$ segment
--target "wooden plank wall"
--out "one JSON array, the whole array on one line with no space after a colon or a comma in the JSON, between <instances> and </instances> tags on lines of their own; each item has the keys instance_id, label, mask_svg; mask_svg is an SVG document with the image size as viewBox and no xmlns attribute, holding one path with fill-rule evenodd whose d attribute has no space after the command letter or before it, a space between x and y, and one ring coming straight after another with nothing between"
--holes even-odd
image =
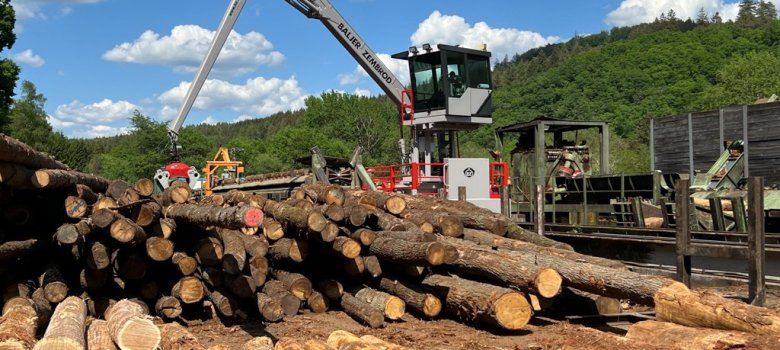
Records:
<instances>
[{"instance_id":1,"label":"wooden plank wall","mask_svg":"<svg viewBox=\"0 0 780 350\"><path fill-rule=\"evenodd\" d=\"M751 176L763 176L767 185L780 184L780 112L780 102L747 106L748 171ZM714 111L694 113L690 114L694 170L706 172L717 159L722 151L720 121L721 112L723 116L722 140L744 139L743 128L743 106L733 106ZM653 124L654 154L655 169L667 173L688 173L690 168L689 152L688 113L669 117L654 119Z\"/></svg>"}]
</instances>

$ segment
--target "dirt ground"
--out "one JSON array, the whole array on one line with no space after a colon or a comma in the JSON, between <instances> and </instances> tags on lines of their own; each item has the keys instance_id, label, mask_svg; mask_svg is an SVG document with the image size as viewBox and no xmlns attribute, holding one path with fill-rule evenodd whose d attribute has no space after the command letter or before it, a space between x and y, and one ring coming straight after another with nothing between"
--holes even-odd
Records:
<instances>
[{"instance_id":1,"label":"dirt ground","mask_svg":"<svg viewBox=\"0 0 780 350\"><path fill-rule=\"evenodd\" d=\"M372 329L363 326L341 311L331 311L323 314L316 314L308 312L286 318L283 322L264 324L253 319L241 322L222 322L218 320L212 320L189 327L190 331L207 347L219 344L225 345L232 349L239 349L244 342L256 336L269 336L274 340L284 337L291 337L299 340L316 339L324 341L332 331L341 329L360 335L370 334L398 344L421 350L430 349L497 350L501 349L516 350L549 350L567 348L575 349L580 347L571 345L598 341L599 347L607 350L611 348L603 338L610 336L594 331L593 327L605 328L597 325L587 326L572 324L562 318L546 317L543 313L532 319L531 323L522 330L515 332L508 332L484 326L476 328L449 319L421 320L408 314L400 321L387 323L385 327L378 329ZM780 312L780 289L770 289L767 294L767 306ZM715 290L725 296L734 297L746 294L746 289L741 286ZM621 335L630 324L626 323L610 327L614 334Z\"/></svg>"}]
</instances>

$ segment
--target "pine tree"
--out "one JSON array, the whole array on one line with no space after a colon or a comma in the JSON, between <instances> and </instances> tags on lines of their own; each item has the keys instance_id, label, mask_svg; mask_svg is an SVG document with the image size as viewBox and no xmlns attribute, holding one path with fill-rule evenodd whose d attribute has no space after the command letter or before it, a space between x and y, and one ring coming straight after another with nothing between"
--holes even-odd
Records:
<instances>
[{"instance_id":1,"label":"pine tree","mask_svg":"<svg viewBox=\"0 0 780 350\"><path fill-rule=\"evenodd\" d=\"M704 8L705 7L701 7L698 13L696 20L696 24L701 25L708 24L709 22L709 18Z\"/></svg>"},{"instance_id":2,"label":"pine tree","mask_svg":"<svg viewBox=\"0 0 780 350\"><path fill-rule=\"evenodd\" d=\"M678 20L678 18L676 16L676 12L672 9L671 8L667 14L667 17L669 22L677 22Z\"/></svg>"},{"instance_id":3,"label":"pine tree","mask_svg":"<svg viewBox=\"0 0 780 350\"><path fill-rule=\"evenodd\" d=\"M757 24L765 24L770 22L776 19L777 15L777 11L775 5L770 1L765 1L761 0L758 4L755 11L755 15Z\"/></svg>"},{"instance_id":4,"label":"pine tree","mask_svg":"<svg viewBox=\"0 0 780 350\"><path fill-rule=\"evenodd\" d=\"M722 18L719 13L720 12L715 12L711 18L709 23L720 24L722 23Z\"/></svg>"},{"instance_id":5,"label":"pine tree","mask_svg":"<svg viewBox=\"0 0 780 350\"><path fill-rule=\"evenodd\" d=\"M756 25L756 18L755 14L756 10L756 3L752 0L742 0L739 5L739 9L736 21L736 23L745 27L752 27Z\"/></svg>"}]
</instances>

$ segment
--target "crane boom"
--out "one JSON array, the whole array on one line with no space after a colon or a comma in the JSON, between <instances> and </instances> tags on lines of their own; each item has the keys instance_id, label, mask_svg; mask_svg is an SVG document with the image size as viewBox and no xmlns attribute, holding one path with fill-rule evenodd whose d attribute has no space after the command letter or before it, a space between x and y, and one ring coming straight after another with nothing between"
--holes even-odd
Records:
<instances>
[{"instance_id":1,"label":"crane boom","mask_svg":"<svg viewBox=\"0 0 780 350\"><path fill-rule=\"evenodd\" d=\"M178 133L204 83L229 35L238 17L247 0L231 0L230 4L227 9L218 28L207 53L195 77L188 90L178 113L168 130L168 134L171 141L172 151L174 155L177 153L177 145Z\"/></svg>"},{"instance_id":2,"label":"crane boom","mask_svg":"<svg viewBox=\"0 0 780 350\"><path fill-rule=\"evenodd\" d=\"M380 60L378 56L355 31L328 0L284 0L307 17L320 20L324 25L377 84L396 105L401 106L404 87L399 80L384 63Z\"/></svg>"}]
</instances>

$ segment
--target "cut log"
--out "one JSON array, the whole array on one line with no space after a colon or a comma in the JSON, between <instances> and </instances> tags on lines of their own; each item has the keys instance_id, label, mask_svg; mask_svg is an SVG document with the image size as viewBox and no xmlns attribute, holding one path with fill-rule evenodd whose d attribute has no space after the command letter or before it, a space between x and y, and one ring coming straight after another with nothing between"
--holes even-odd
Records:
<instances>
[{"instance_id":1,"label":"cut log","mask_svg":"<svg viewBox=\"0 0 780 350\"><path fill-rule=\"evenodd\" d=\"M42 169L36 171L32 178L32 182L35 187L40 188L52 189L57 188L66 188L81 184L89 187L96 192L105 192L109 183L105 178L91 174L81 173L82 172L54 169Z\"/></svg>"},{"instance_id":2,"label":"cut log","mask_svg":"<svg viewBox=\"0 0 780 350\"><path fill-rule=\"evenodd\" d=\"M377 234L372 230L364 228L361 228L356 230L350 234L351 238L359 242L364 246L370 246L376 238Z\"/></svg>"},{"instance_id":3,"label":"cut log","mask_svg":"<svg viewBox=\"0 0 780 350\"><path fill-rule=\"evenodd\" d=\"M376 256L370 255L372 256L364 256L363 261L365 268L365 272L370 276L374 278L381 276L383 272L379 260Z\"/></svg>"},{"instance_id":4,"label":"cut log","mask_svg":"<svg viewBox=\"0 0 780 350\"><path fill-rule=\"evenodd\" d=\"M155 313L159 316L169 318L176 318L180 316L182 312L182 306L180 300L172 296L162 296L156 301L155 306Z\"/></svg>"},{"instance_id":5,"label":"cut log","mask_svg":"<svg viewBox=\"0 0 780 350\"><path fill-rule=\"evenodd\" d=\"M189 256L182 252L175 252L172 256L171 261L178 266L177 267L180 273L185 276L192 275L196 271L198 264L197 260L194 258Z\"/></svg>"},{"instance_id":6,"label":"cut log","mask_svg":"<svg viewBox=\"0 0 780 350\"><path fill-rule=\"evenodd\" d=\"M304 342L304 349L307 350L337 350L326 343L315 339L309 339Z\"/></svg>"},{"instance_id":7,"label":"cut log","mask_svg":"<svg viewBox=\"0 0 780 350\"><path fill-rule=\"evenodd\" d=\"M319 291L329 299L334 301L339 300L344 292L343 287L340 282L330 279L332 280L321 280L316 283L316 289Z\"/></svg>"},{"instance_id":8,"label":"cut log","mask_svg":"<svg viewBox=\"0 0 780 350\"><path fill-rule=\"evenodd\" d=\"M76 184L75 189L76 195L84 200L91 205L96 203L98 196L90 187L80 184Z\"/></svg>"},{"instance_id":9,"label":"cut log","mask_svg":"<svg viewBox=\"0 0 780 350\"><path fill-rule=\"evenodd\" d=\"M56 239L62 246L70 246L82 243L88 235L92 232L92 228L90 222L86 220L82 220L75 224L65 223L58 228L55 234Z\"/></svg>"},{"instance_id":10,"label":"cut log","mask_svg":"<svg viewBox=\"0 0 780 350\"><path fill-rule=\"evenodd\" d=\"M300 299L292 294L281 281L275 280L271 280L266 282L263 286L262 292L272 298L276 299L282 308L285 315L290 316L297 314L301 305L301 299Z\"/></svg>"},{"instance_id":11,"label":"cut log","mask_svg":"<svg viewBox=\"0 0 780 350\"><path fill-rule=\"evenodd\" d=\"M275 220L269 217L264 217L262 224L263 234L267 239L271 241L275 241L284 237L284 231L281 224Z\"/></svg>"},{"instance_id":12,"label":"cut log","mask_svg":"<svg viewBox=\"0 0 780 350\"><path fill-rule=\"evenodd\" d=\"M429 293L425 293L415 286L407 282L396 280L392 280L385 278L380 278L378 285L379 289L396 296L403 300L409 307L426 316L432 318L438 316L442 308L442 304L439 298Z\"/></svg>"},{"instance_id":13,"label":"cut log","mask_svg":"<svg viewBox=\"0 0 780 350\"><path fill-rule=\"evenodd\" d=\"M242 203L250 206L255 207L262 208L266 201L266 198L259 195L255 195L247 192L236 190L230 190L225 196L225 200L228 204L235 205Z\"/></svg>"},{"instance_id":14,"label":"cut log","mask_svg":"<svg viewBox=\"0 0 780 350\"><path fill-rule=\"evenodd\" d=\"M34 290L36 285L35 281L30 280L28 281L23 281L16 283L12 283L7 286L3 292L2 299L4 303L9 301L11 299L19 297L24 298L29 298Z\"/></svg>"},{"instance_id":15,"label":"cut log","mask_svg":"<svg viewBox=\"0 0 780 350\"><path fill-rule=\"evenodd\" d=\"M345 190L340 186L319 184L307 185L305 189L307 195L313 202L324 204L335 204L341 206L344 204L345 198Z\"/></svg>"},{"instance_id":16,"label":"cut log","mask_svg":"<svg viewBox=\"0 0 780 350\"><path fill-rule=\"evenodd\" d=\"M384 316L391 320L399 320L405 313L405 302L401 299L395 296L367 287L362 287L352 291L356 299L358 299L383 312Z\"/></svg>"},{"instance_id":17,"label":"cut log","mask_svg":"<svg viewBox=\"0 0 780 350\"><path fill-rule=\"evenodd\" d=\"M0 134L0 161L20 164L35 170L43 168L50 169L58 169L69 170L68 166L56 160L51 156L45 153L37 151L22 142L15 139L4 134Z\"/></svg>"},{"instance_id":18,"label":"cut log","mask_svg":"<svg viewBox=\"0 0 780 350\"><path fill-rule=\"evenodd\" d=\"M213 237L209 237L198 242L195 249L195 258L200 265L207 266L215 266L220 265L224 254L224 249L219 239Z\"/></svg>"},{"instance_id":19,"label":"cut log","mask_svg":"<svg viewBox=\"0 0 780 350\"><path fill-rule=\"evenodd\" d=\"M266 336L256 337L248 341L243 345L242 350L274 350L274 345L272 339ZM308 350L310 349L305 349Z\"/></svg>"},{"instance_id":20,"label":"cut log","mask_svg":"<svg viewBox=\"0 0 780 350\"><path fill-rule=\"evenodd\" d=\"M317 291L312 291L307 299L306 304L313 312L318 313L323 313L327 311L329 307L329 301L324 295Z\"/></svg>"},{"instance_id":21,"label":"cut log","mask_svg":"<svg viewBox=\"0 0 780 350\"><path fill-rule=\"evenodd\" d=\"M175 204L179 204L188 202L192 195L192 191L190 187L186 183L176 182L164 190L160 196L161 204L166 207Z\"/></svg>"},{"instance_id":22,"label":"cut log","mask_svg":"<svg viewBox=\"0 0 780 350\"><path fill-rule=\"evenodd\" d=\"M241 275L224 275L225 284L231 292L239 298L245 299L250 298L253 296L257 288L255 281L251 276Z\"/></svg>"},{"instance_id":23,"label":"cut log","mask_svg":"<svg viewBox=\"0 0 780 350\"><path fill-rule=\"evenodd\" d=\"M107 196L113 199L118 202L124 193L130 186L128 183L122 180L112 180L109 184L105 192Z\"/></svg>"},{"instance_id":24,"label":"cut log","mask_svg":"<svg viewBox=\"0 0 780 350\"><path fill-rule=\"evenodd\" d=\"M132 188L141 196L147 197L151 196L154 192L154 185L153 181L147 178L139 178L134 184Z\"/></svg>"},{"instance_id":25,"label":"cut log","mask_svg":"<svg viewBox=\"0 0 780 350\"><path fill-rule=\"evenodd\" d=\"M89 206L85 200L79 197L75 196L69 196L65 198L64 204L67 216L74 219L79 219L88 215L89 210Z\"/></svg>"},{"instance_id":26,"label":"cut log","mask_svg":"<svg viewBox=\"0 0 780 350\"><path fill-rule=\"evenodd\" d=\"M48 246L47 240L41 240L34 238L20 241L6 241L0 244L0 261L6 261L16 259L41 250Z\"/></svg>"},{"instance_id":27,"label":"cut log","mask_svg":"<svg viewBox=\"0 0 780 350\"><path fill-rule=\"evenodd\" d=\"M315 210L323 214L326 218L335 222L340 222L344 220L346 216L344 208L341 206L333 204L323 205L315 207Z\"/></svg>"},{"instance_id":28,"label":"cut log","mask_svg":"<svg viewBox=\"0 0 780 350\"><path fill-rule=\"evenodd\" d=\"M338 236L341 231L341 229L338 225L333 222L328 221L324 229L318 233L312 235L317 241L326 242L333 242Z\"/></svg>"},{"instance_id":29,"label":"cut log","mask_svg":"<svg viewBox=\"0 0 780 350\"><path fill-rule=\"evenodd\" d=\"M282 319L285 315L285 311L282 307L279 297L272 297L264 293L260 292L256 294L256 301L258 309L260 313L264 320L271 322L276 322ZM296 298L292 297L299 303L301 302ZM295 314L299 309L296 307Z\"/></svg>"},{"instance_id":30,"label":"cut log","mask_svg":"<svg viewBox=\"0 0 780 350\"><path fill-rule=\"evenodd\" d=\"M361 249L361 245L356 241L350 238L342 236L338 236L340 237L335 237L335 239L332 243L332 249L337 253L349 259L353 259L360 255Z\"/></svg>"},{"instance_id":31,"label":"cut log","mask_svg":"<svg viewBox=\"0 0 780 350\"><path fill-rule=\"evenodd\" d=\"M249 273L252 278L257 286L261 286L266 282L269 266L268 261L265 257L261 256L255 256L250 259L248 263L248 267Z\"/></svg>"},{"instance_id":32,"label":"cut log","mask_svg":"<svg viewBox=\"0 0 780 350\"><path fill-rule=\"evenodd\" d=\"M530 243L518 240L498 236L488 232L470 229L465 229L463 239L489 247L509 250L533 252L555 256L577 261L585 262L596 265L624 270L628 268L620 261L591 256L574 252L574 251L549 247L543 247Z\"/></svg>"},{"instance_id":33,"label":"cut log","mask_svg":"<svg viewBox=\"0 0 780 350\"><path fill-rule=\"evenodd\" d=\"M45 268L43 273L39 278L39 284L43 290L45 299L55 304L63 301L68 296L68 287L58 266L53 264L50 264Z\"/></svg>"},{"instance_id":34,"label":"cut log","mask_svg":"<svg viewBox=\"0 0 780 350\"><path fill-rule=\"evenodd\" d=\"M154 236L170 239L171 236L176 229L176 224L174 220L167 218L162 218L151 224L149 230L150 234Z\"/></svg>"},{"instance_id":35,"label":"cut log","mask_svg":"<svg viewBox=\"0 0 780 350\"><path fill-rule=\"evenodd\" d=\"M459 278L455 276L431 275L424 279L422 283L432 289L444 303L446 311L459 319L480 323L496 325L508 330L517 330L523 328L528 322L533 314L532 308L523 294L506 288Z\"/></svg>"},{"instance_id":36,"label":"cut log","mask_svg":"<svg viewBox=\"0 0 780 350\"><path fill-rule=\"evenodd\" d=\"M205 347L184 327L179 324L180 323L169 323L158 325L161 338L160 341L160 350L205 350Z\"/></svg>"},{"instance_id":37,"label":"cut log","mask_svg":"<svg viewBox=\"0 0 780 350\"><path fill-rule=\"evenodd\" d=\"M140 205L141 195L131 187L128 187L121 195L117 200L117 204L123 207L134 206Z\"/></svg>"},{"instance_id":38,"label":"cut log","mask_svg":"<svg viewBox=\"0 0 780 350\"><path fill-rule=\"evenodd\" d=\"M306 300L312 292L313 289L311 281L303 275L298 273L293 273L279 269L273 269L272 272L273 276L278 280L282 282L286 289L300 300Z\"/></svg>"},{"instance_id":39,"label":"cut log","mask_svg":"<svg viewBox=\"0 0 780 350\"><path fill-rule=\"evenodd\" d=\"M283 337L279 339L274 347L274 350L305 350L302 344L295 339L288 337Z\"/></svg>"},{"instance_id":40,"label":"cut log","mask_svg":"<svg viewBox=\"0 0 780 350\"><path fill-rule=\"evenodd\" d=\"M683 283L675 282L667 286L659 289L655 296L656 320L676 323L685 326L733 330L758 334L780 334L780 315L768 309L743 303L737 300L727 299L713 293L705 291L690 291Z\"/></svg>"},{"instance_id":41,"label":"cut log","mask_svg":"<svg viewBox=\"0 0 780 350\"><path fill-rule=\"evenodd\" d=\"M10 349L28 350L32 348L36 341L36 332L38 325L38 318L32 300L22 297L16 297L7 301L3 306L2 317L0 317L0 349Z\"/></svg>"},{"instance_id":42,"label":"cut log","mask_svg":"<svg viewBox=\"0 0 780 350\"><path fill-rule=\"evenodd\" d=\"M439 233L446 236L455 237L459 237L463 235L464 228L461 220L458 216L451 215L445 212L439 212L432 210L416 210L408 210L400 214L400 217L421 227L426 223L430 224L433 232Z\"/></svg>"},{"instance_id":43,"label":"cut log","mask_svg":"<svg viewBox=\"0 0 780 350\"><path fill-rule=\"evenodd\" d=\"M423 232L424 231L378 231L374 233L376 233L377 237L383 237L403 240L413 242L435 242L439 240L435 234Z\"/></svg>"},{"instance_id":44,"label":"cut log","mask_svg":"<svg viewBox=\"0 0 780 350\"><path fill-rule=\"evenodd\" d=\"M35 349L76 349L81 350L85 349L86 344L85 337L85 325L87 313L86 305L83 300L75 296L71 296L59 303L55 309L50 322L42 339L35 345Z\"/></svg>"},{"instance_id":45,"label":"cut log","mask_svg":"<svg viewBox=\"0 0 780 350\"><path fill-rule=\"evenodd\" d=\"M192 304L200 301L203 299L205 292L202 282L197 277L191 276L182 277L172 288L171 294L186 304Z\"/></svg>"},{"instance_id":46,"label":"cut log","mask_svg":"<svg viewBox=\"0 0 780 350\"><path fill-rule=\"evenodd\" d=\"M129 245L135 245L142 244L146 239L146 234L142 227L133 222L132 220L122 217L113 222L110 227L110 234L112 238L121 243Z\"/></svg>"},{"instance_id":47,"label":"cut log","mask_svg":"<svg viewBox=\"0 0 780 350\"><path fill-rule=\"evenodd\" d=\"M236 300L226 293L221 292L217 290L209 292L209 297L219 314L226 317L232 317L236 315L239 307Z\"/></svg>"},{"instance_id":48,"label":"cut log","mask_svg":"<svg viewBox=\"0 0 780 350\"><path fill-rule=\"evenodd\" d=\"M407 226L404 221L396 217L384 212L378 211L373 212L373 216L376 220L375 225L378 229L385 231L404 231L408 230Z\"/></svg>"},{"instance_id":49,"label":"cut log","mask_svg":"<svg viewBox=\"0 0 780 350\"><path fill-rule=\"evenodd\" d=\"M383 325L384 321L384 315L381 311L362 301L350 294L344 293L339 301L342 308L348 315L372 328L377 328Z\"/></svg>"},{"instance_id":50,"label":"cut log","mask_svg":"<svg viewBox=\"0 0 780 350\"><path fill-rule=\"evenodd\" d=\"M140 280L146 275L147 269L147 265L145 257L145 254L129 250L116 249L113 253L112 259L114 272L124 280L127 281L133 281Z\"/></svg>"},{"instance_id":51,"label":"cut log","mask_svg":"<svg viewBox=\"0 0 780 350\"><path fill-rule=\"evenodd\" d=\"M775 334L767 335L758 335L746 332L717 330L705 328L693 328L666 322L650 321L643 321L629 326L626 338L643 342L661 348L667 348L671 350L699 350L722 349L776 349L780 341L780 335Z\"/></svg>"},{"instance_id":52,"label":"cut log","mask_svg":"<svg viewBox=\"0 0 780 350\"><path fill-rule=\"evenodd\" d=\"M215 267L207 267L200 270L199 276L206 285L207 286L212 289L220 288L224 283L224 275L223 271Z\"/></svg>"},{"instance_id":53,"label":"cut log","mask_svg":"<svg viewBox=\"0 0 780 350\"><path fill-rule=\"evenodd\" d=\"M124 299L119 301L107 311L106 318L110 332L111 337L120 349L138 350L145 349L154 350L160 345L161 337L161 332L152 322L143 307L137 303L127 299Z\"/></svg>"},{"instance_id":54,"label":"cut log","mask_svg":"<svg viewBox=\"0 0 780 350\"><path fill-rule=\"evenodd\" d=\"M82 269L79 275L79 279L81 287L87 290L96 290L104 287L108 283L110 271L106 270L97 270L86 268L87 269Z\"/></svg>"},{"instance_id":55,"label":"cut log","mask_svg":"<svg viewBox=\"0 0 780 350\"><path fill-rule=\"evenodd\" d=\"M31 180L34 173L34 171L27 167L17 164L4 162L0 162L0 183L19 189L30 189L34 188Z\"/></svg>"},{"instance_id":56,"label":"cut log","mask_svg":"<svg viewBox=\"0 0 780 350\"><path fill-rule=\"evenodd\" d=\"M384 237L378 237L369 248L369 253L376 256L381 259L396 263L405 263L417 265L427 265L434 266L441 265L444 261L445 250L443 245L438 242L419 243Z\"/></svg>"},{"instance_id":57,"label":"cut log","mask_svg":"<svg viewBox=\"0 0 780 350\"><path fill-rule=\"evenodd\" d=\"M87 333L86 339L88 344L87 349L96 349L115 350L117 349L111 337L107 322L99 319L95 319L90 322Z\"/></svg>"},{"instance_id":58,"label":"cut log","mask_svg":"<svg viewBox=\"0 0 780 350\"><path fill-rule=\"evenodd\" d=\"M159 224L159 220L162 215L162 207L156 202L147 202L133 208L130 218L139 225L143 227L148 227L154 224Z\"/></svg>"},{"instance_id":59,"label":"cut log","mask_svg":"<svg viewBox=\"0 0 780 350\"><path fill-rule=\"evenodd\" d=\"M146 250L147 254L151 259L155 261L160 262L166 261L171 258L174 252L174 245L172 241L161 237L151 237L146 240Z\"/></svg>"},{"instance_id":60,"label":"cut log","mask_svg":"<svg viewBox=\"0 0 780 350\"><path fill-rule=\"evenodd\" d=\"M259 208L247 206L223 208L218 206L201 206L194 204L174 204L165 209L165 216L174 220L202 226L213 226L234 229L239 229L243 227L257 227L262 223L263 217L263 213Z\"/></svg>"},{"instance_id":61,"label":"cut log","mask_svg":"<svg viewBox=\"0 0 780 350\"><path fill-rule=\"evenodd\" d=\"M116 200L112 198L107 196L99 195L98 198L93 207L93 212L99 209L115 209L117 206Z\"/></svg>"},{"instance_id":62,"label":"cut log","mask_svg":"<svg viewBox=\"0 0 780 350\"><path fill-rule=\"evenodd\" d=\"M53 313L52 305L45 297L43 288L38 288L32 293L31 298L32 302L38 316L38 323L39 327L43 327L49 324L50 319Z\"/></svg>"},{"instance_id":63,"label":"cut log","mask_svg":"<svg viewBox=\"0 0 780 350\"><path fill-rule=\"evenodd\" d=\"M365 264L364 259L361 255L353 259L343 259L344 263L343 268L346 273L351 276L355 277L359 277L364 273L365 269Z\"/></svg>"},{"instance_id":64,"label":"cut log","mask_svg":"<svg viewBox=\"0 0 780 350\"><path fill-rule=\"evenodd\" d=\"M345 205L345 223L353 227L359 227L365 224L369 214L367 209L360 205L355 204L353 205Z\"/></svg>"},{"instance_id":65,"label":"cut log","mask_svg":"<svg viewBox=\"0 0 780 350\"><path fill-rule=\"evenodd\" d=\"M338 330L331 332L327 339L327 344L336 349L349 349L372 350L383 350L386 348L370 345L355 334L342 330Z\"/></svg>"},{"instance_id":66,"label":"cut log","mask_svg":"<svg viewBox=\"0 0 780 350\"><path fill-rule=\"evenodd\" d=\"M270 246L268 254L271 259L283 261L287 260L299 263L305 260L309 253L308 242L304 240L295 238L284 238L278 240L272 245Z\"/></svg>"},{"instance_id":67,"label":"cut log","mask_svg":"<svg viewBox=\"0 0 780 350\"><path fill-rule=\"evenodd\" d=\"M104 208L94 209L91 215L92 223L97 227L103 229L109 228L115 221L122 216L118 214L113 210L105 207ZM108 198L107 196L102 198ZM97 206L94 207L97 208Z\"/></svg>"},{"instance_id":68,"label":"cut log","mask_svg":"<svg viewBox=\"0 0 780 350\"><path fill-rule=\"evenodd\" d=\"M240 235L243 242L243 246L247 254L252 257L264 257L268 253L269 247L269 243L265 236L259 235Z\"/></svg>"},{"instance_id":69,"label":"cut log","mask_svg":"<svg viewBox=\"0 0 780 350\"><path fill-rule=\"evenodd\" d=\"M244 235L237 231L224 229L219 231L223 243L224 251L222 262L223 271L229 274L235 275L241 273L244 269L246 261L246 252L243 239L242 238Z\"/></svg>"}]
</instances>

